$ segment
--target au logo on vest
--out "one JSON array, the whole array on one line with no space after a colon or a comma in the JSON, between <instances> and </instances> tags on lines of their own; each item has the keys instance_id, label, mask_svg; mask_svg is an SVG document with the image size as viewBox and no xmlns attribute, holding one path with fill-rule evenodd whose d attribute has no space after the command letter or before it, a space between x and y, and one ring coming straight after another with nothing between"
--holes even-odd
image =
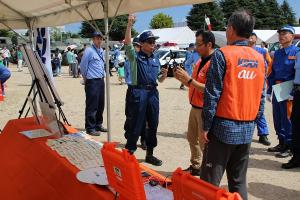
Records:
<instances>
[{"instance_id":1,"label":"au logo on vest","mask_svg":"<svg viewBox=\"0 0 300 200\"><path fill-rule=\"evenodd\" d=\"M238 77L239 79L243 79L250 80L254 79L256 76L255 71L251 70L253 68L257 68L258 66L258 61L254 60L245 59L239 58L238 61L238 67L249 68L251 69L244 69L240 71L239 70Z\"/></svg>"}]
</instances>

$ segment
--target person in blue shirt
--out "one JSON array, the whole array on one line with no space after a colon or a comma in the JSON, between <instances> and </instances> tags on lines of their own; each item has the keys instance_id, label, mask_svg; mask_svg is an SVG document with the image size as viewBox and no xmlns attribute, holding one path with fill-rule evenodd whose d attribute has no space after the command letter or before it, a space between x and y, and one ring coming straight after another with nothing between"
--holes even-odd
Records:
<instances>
[{"instance_id":1,"label":"person in blue shirt","mask_svg":"<svg viewBox=\"0 0 300 200\"><path fill-rule=\"evenodd\" d=\"M6 81L10 78L11 74L10 70L7 68L2 64L0 64L0 86L2 91L2 95L5 96L5 89L4 85Z\"/></svg>"},{"instance_id":2,"label":"person in blue shirt","mask_svg":"<svg viewBox=\"0 0 300 200\"><path fill-rule=\"evenodd\" d=\"M271 144L269 141L267 136L269 135L268 126L264 113L257 119L256 124L257 122L257 128L259 139L259 143L264 144L262 145L270 146ZM268 56L268 52L264 49L256 46L257 36L254 32L253 32L249 38L248 45L253 48L259 53L263 56L266 63L266 72L267 70L268 62L272 62L266 57Z\"/></svg>"},{"instance_id":3,"label":"person in blue shirt","mask_svg":"<svg viewBox=\"0 0 300 200\"><path fill-rule=\"evenodd\" d=\"M292 132L291 150L293 154L292 158L286 163L282 164L282 168L287 169L291 169L300 167L300 51L296 54L295 73L294 81L293 98L293 104L291 116Z\"/></svg>"},{"instance_id":4,"label":"person in blue shirt","mask_svg":"<svg viewBox=\"0 0 300 200\"><path fill-rule=\"evenodd\" d=\"M94 32L92 38L93 44L85 49L80 65L81 73L84 80L85 86L86 101L85 116L85 127L87 134L95 136L99 136L101 132L107 132L106 128L103 127L103 115L105 99L105 84L104 80L105 76L105 64L103 50L101 47L101 44L103 40L103 36L101 32Z\"/></svg>"},{"instance_id":5,"label":"person in blue shirt","mask_svg":"<svg viewBox=\"0 0 300 200\"><path fill-rule=\"evenodd\" d=\"M185 71L187 72L190 77L192 74L193 69L195 64L196 64L200 57L198 53L198 52L195 51L195 45L196 44L192 43L190 44L189 45L188 50L186 54L185 60L183 64L184 64ZM182 84L181 83L180 89L184 89L184 85Z\"/></svg>"},{"instance_id":6,"label":"person in blue shirt","mask_svg":"<svg viewBox=\"0 0 300 200\"><path fill-rule=\"evenodd\" d=\"M270 75L268 77L268 81L267 100L271 102L272 87L273 85L288 81L293 80L295 76L295 67L296 54L299 50L299 48L292 44L293 38L294 38L295 30L292 26L284 26L278 30L279 36L279 41L282 47L282 48L276 51L275 50L273 62ZM291 126L290 115L292 103L289 99L284 101L278 102L275 95L273 93L272 100L273 120L276 133L278 137L279 143L277 146L268 149L269 152L279 152L274 156L278 157L283 158L290 156L291 134L292 133Z\"/></svg>"},{"instance_id":7,"label":"person in blue shirt","mask_svg":"<svg viewBox=\"0 0 300 200\"><path fill-rule=\"evenodd\" d=\"M155 42L158 37L153 35L152 31L144 31L139 37L139 42L141 46L141 51L137 53L131 43L131 32L133 23L135 19L135 16L129 14L125 38L125 48L126 54L130 63L131 71L131 85L128 86L126 97L126 106L125 111L126 119L124 127L125 131L125 137L127 140L125 148L132 154L137 150L137 142L146 119L148 125L146 137L146 143L147 149L145 161L148 163L158 166L162 165L162 161L155 157L153 154L154 149L157 145L157 129L159 121L159 94L157 88L157 80L162 83L167 76L167 69L164 68L160 69L159 59L153 55L155 48Z\"/></svg>"}]
</instances>

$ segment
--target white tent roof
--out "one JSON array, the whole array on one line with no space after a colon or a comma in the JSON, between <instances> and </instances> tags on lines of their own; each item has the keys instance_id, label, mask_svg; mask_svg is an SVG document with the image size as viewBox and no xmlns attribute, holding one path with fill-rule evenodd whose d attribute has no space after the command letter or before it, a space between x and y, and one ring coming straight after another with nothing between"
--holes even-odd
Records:
<instances>
[{"instance_id":1,"label":"white tent roof","mask_svg":"<svg viewBox=\"0 0 300 200\"><path fill-rule=\"evenodd\" d=\"M193 31L188 27L187 26L185 27L166 28L160 29L153 29L151 30L155 36L159 36L160 37L157 41L157 43L164 43L166 42L177 43L179 47L184 48L188 47L189 44L195 42L195 35Z\"/></svg>"},{"instance_id":2,"label":"white tent roof","mask_svg":"<svg viewBox=\"0 0 300 200\"><path fill-rule=\"evenodd\" d=\"M263 41L265 42L267 41L275 35L277 34L277 30L254 30L254 32L257 36L258 37L257 44L259 44Z\"/></svg>"},{"instance_id":3,"label":"white tent roof","mask_svg":"<svg viewBox=\"0 0 300 200\"><path fill-rule=\"evenodd\" d=\"M215 42L218 46L222 47L226 45L227 44L226 33L225 31L212 31L213 35L214 33L215 38Z\"/></svg>"},{"instance_id":4,"label":"white tent roof","mask_svg":"<svg viewBox=\"0 0 300 200\"><path fill-rule=\"evenodd\" d=\"M118 15L138 12L148 10L188 4L192 4L209 2L213 0L151 0L151 4L149 1L137 0L43 0L0 0L0 22L3 22L11 28L15 29L28 28L28 22L30 22L31 26L40 27L48 27L61 25L75 22L84 21L83 17L88 20L95 19L100 19L104 18L103 6L101 2L108 1L108 16L113 17L118 9ZM0 29L7 28L0 23ZM121 1L120 7L118 6ZM91 12L92 18L90 15Z\"/></svg>"}]
</instances>

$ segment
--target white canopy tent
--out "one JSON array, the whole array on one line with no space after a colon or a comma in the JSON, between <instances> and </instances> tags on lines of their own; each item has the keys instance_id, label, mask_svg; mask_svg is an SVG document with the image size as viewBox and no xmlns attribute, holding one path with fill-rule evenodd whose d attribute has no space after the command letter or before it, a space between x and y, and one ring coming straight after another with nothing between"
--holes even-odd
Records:
<instances>
[{"instance_id":1,"label":"white canopy tent","mask_svg":"<svg viewBox=\"0 0 300 200\"><path fill-rule=\"evenodd\" d=\"M258 41L257 39L257 44L261 44L261 42L264 42L262 41L266 42L270 40L270 38L271 38L275 35L277 34L277 30L259 30L255 29L253 32L257 35Z\"/></svg>"},{"instance_id":2,"label":"white canopy tent","mask_svg":"<svg viewBox=\"0 0 300 200\"><path fill-rule=\"evenodd\" d=\"M213 33L215 37L215 41L216 45L219 45L217 46L222 47L226 45L227 44L226 33L225 31L212 31L212 33Z\"/></svg>"},{"instance_id":3,"label":"white canopy tent","mask_svg":"<svg viewBox=\"0 0 300 200\"><path fill-rule=\"evenodd\" d=\"M185 26L186 27L165 28L161 29L152 29L153 34L160 37L157 41L157 43L161 44L167 42L175 43L181 48L187 48L190 43L194 43L195 41L195 34L189 27Z\"/></svg>"},{"instance_id":4,"label":"white canopy tent","mask_svg":"<svg viewBox=\"0 0 300 200\"><path fill-rule=\"evenodd\" d=\"M22 29L27 28L32 31L33 28L42 27L49 27L62 25L86 20L105 19L105 39L109 41L108 34L109 30L108 23L108 17L112 17L119 15L138 12L160 8L164 8L174 6L178 6L188 4L196 4L214 1L212 0L151 0L151 2L144 0L49 0L45 1L37 0L0 0L0 29ZM109 76L106 76L107 106L107 117L108 137L108 141L111 141L110 98ZM108 66L109 59L108 58L108 51L106 51L106 65ZM106 49L108 49L108 42L106 42ZM107 74L109 73L107 68Z\"/></svg>"}]
</instances>

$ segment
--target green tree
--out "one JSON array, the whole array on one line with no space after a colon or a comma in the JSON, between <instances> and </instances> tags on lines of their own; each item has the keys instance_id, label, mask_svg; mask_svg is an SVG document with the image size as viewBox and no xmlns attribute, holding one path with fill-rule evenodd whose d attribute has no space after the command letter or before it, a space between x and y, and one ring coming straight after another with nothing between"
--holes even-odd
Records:
<instances>
[{"instance_id":1,"label":"green tree","mask_svg":"<svg viewBox=\"0 0 300 200\"><path fill-rule=\"evenodd\" d=\"M0 31L0 37L10 37L11 36L11 32L8 30L3 30L5 29L1 30Z\"/></svg>"},{"instance_id":2,"label":"green tree","mask_svg":"<svg viewBox=\"0 0 300 200\"><path fill-rule=\"evenodd\" d=\"M291 25L295 25L296 21L295 13L286 0L284 0L281 6L281 9L283 13L284 21L287 24Z\"/></svg>"},{"instance_id":3,"label":"green tree","mask_svg":"<svg viewBox=\"0 0 300 200\"><path fill-rule=\"evenodd\" d=\"M62 33L60 29L56 27L52 27L54 28L51 28L51 40L56 41L61 41L62 37Z\"/></svg>"},{"instance_id":4,"label":"green tree","mask_svg":"<svg viewBox=\"0 0 300 200\"><path fill-rule=\"evenodd\" d=\"M153 16L153 17L150 23L150 27L153 29L168 28L174 27L172 26L174 25L172 17L168 15L166 15L162 13L158 13L157 15Z\"/></svg>"},{"instance_id":5,"label":"green tree","mask_svg":"<svg viewBox=\"0 0 300 200\"><path fill-rule=\"evenodd\" d=\"M188 25L192 30L203 29L206 24L205 21L205 15L210 18L210 22L213 30L222 31L220 30L225 30L225 26L224 15L219 5L215 2L209 2L211 3L201 4L195 4L190 11L188 16L187 17L187 21Z\"/></svg>"},{"instance_id":6,"label":"green tree","mask_svg":"<svg viewBox=\"0 0 300 200\"><path fill-rule=\"evenodd\" d=\"M110 40L119 41L123 40L125 36L125 31L126 31L128 15L122 15L116 17L113 23L113 25L111 29L109 34ZM82 22L82 24L80 34L82 37L86 37L89 38L94 31L93 27L90 26L89 23L85 22ZM95 20L95 22L103 34L104 34L105 30L104 21L103 19L101 20ZM132 35L136 37L137 33L133 28L132 33ZM109 21L109 25L111 24L112 20L110 17ZM92 23L93 25L93 22L89 22Z\"/></svg>"},{"instance_id":7,"label":"green tree","mask_svg":"<svg viewBox=\"0 0 300 200\"><path fill-rule=\"evenodd\" d=\"M223 14L226 20L226 24L227 22L227 21L231 15L234 11L240 8L240 4L239 2L241 1L237 0L221 0L220 2L220 6L223 12Z\"/></svg>"},{"instance_id":8,"label":"green tree","mask_svg":"<svg viewBox=\"0 0 300 200\"><path fill-rule=\"evenodd\" d=\"M283 18L283 13L277 1L278 0L265 0L264 2L266 6L265 9L265 17L263 18L264 28L269 29L277 29L284 25L285 23L284 16Z\"/></svg>"},{"instance_id":9,"label":"green tree","mask_svg":"<svg viewBox=\"0 0 300 200\"><path fill-rule=\"evenodd\" d=\"M234 11L240 8L243 8L248 10L252 13L256 20L255 29L278 29L278 28L286 23L283 14L283 12L280 6L277 1L278 0L221 0L220 5L224 14L224 15L227 20Z\"/></svg>"}]
</instances>

